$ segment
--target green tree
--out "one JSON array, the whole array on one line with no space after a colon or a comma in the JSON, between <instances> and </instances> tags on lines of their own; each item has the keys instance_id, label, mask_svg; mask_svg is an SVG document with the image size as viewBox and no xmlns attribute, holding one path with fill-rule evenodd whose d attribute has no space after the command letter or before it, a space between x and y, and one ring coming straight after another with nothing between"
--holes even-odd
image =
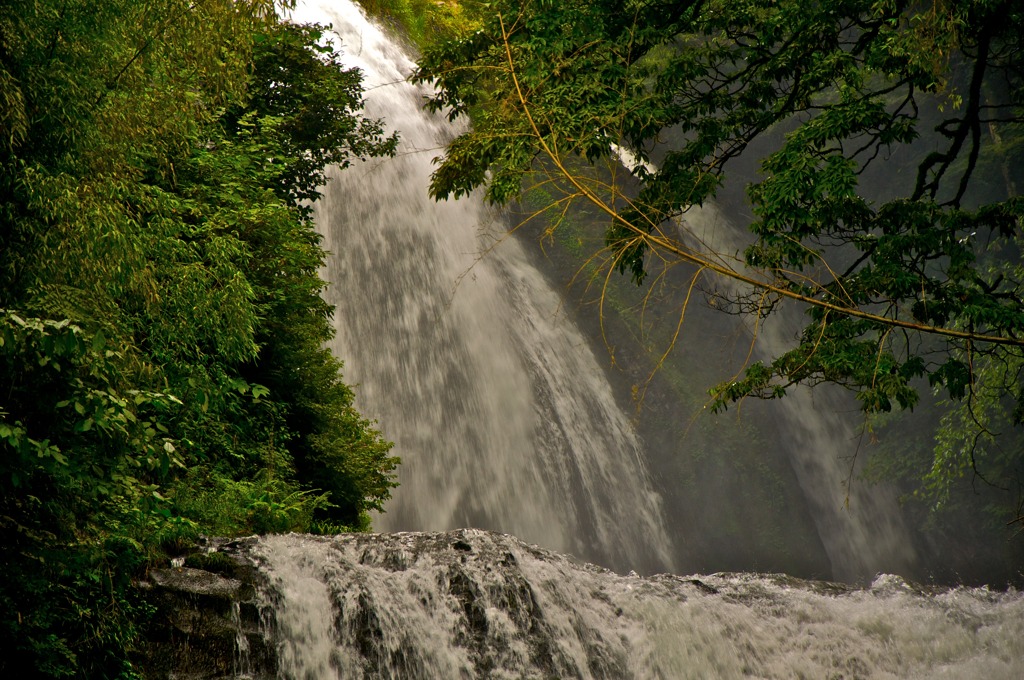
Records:
<instances>
[{"instance_id":1,"label":"green tree","mask_svg":"<svg viewBox=\"0 0 1024 680\"><path fill-rule=\"evenodd\" d=\"M797 303L806 309L806 325L793 347L712 390L716 409L748 396L780 398L792 384L836 383L854 390L866 413L913 408L929 385L952 402L930 464L916 474L933 503L966 473L1005 490L1004 509L1021 516L1024 463L1020 446L1024 413L1024 281L1020 272L1024 203L1017 191L1021 176L1023 13L1020 3L946 0L925 6L890 0L841 0L825 3L802 0L614 0L516 3L499 1L485 8L482 30L426 51L416 77L438 83L431 109L472 116L474 128L452 141L434 173L432 189L437 197L458 196L485 185L487 198L500 204L519 196L528 173L540 171L548 185L565 189L557 204L588 200L607 217L607 265L642 284L653 258L690 264L694 274L681 299L720 277L745 286L746 293L725 295L728 310L753 314L754 325L777 308ZM721 194L737 201L736 183L746 184L751 238L740 259L708 245L701 233L678 234L692 212ZM638 189L632 192L585 168L612 156L614 145L631 153Z\"/></svg>"},{"instance_id":2,"label":"green tree","mask_svg":"<svg viewBox=\"0 0 1024 680\"><path fill-rule=\"evenodd\" d=\"M344 68L334 45L324 41L325 26L278 23L267 32L254 36L253 66L248 97L244 104L231 109L223 119L225 125L238 133L247 113L255 125L277 125L276 139L284 156L277 161L278 175L275 188L282 198L293 201L314 200L320 196L318 189L326 183L325 168L330 165L346 168L352 159L394 152L396 140L394 136L385 138L380 122L354 115L362 106L361 76L358 70Z\"/></svg>"},{"instance_id":3,"label":"green tree","mask_svg":"<svg viewBox=\"0 0 1024 680\"><path fill-rule=\"evenodd\" d=\"M323 346L332 334L331 309L320 298L323 252L302 199L313 199L325 164L393 152L395 140L360 115L359 74L341 68L334 50L319 44L322 28L281 24L271 0L138 3L51 0L7 3L0 17L0 465L0 538L6 547L0 561L7 577L0 587L0 675L132 677L131 655L147 611L130 582L149 561L203 533L306 530L318 516L338 526L366 527L366 510L379 507L394 486L390 444L354 409L337 360ZM308 80L309 97L298 90Z\"/></svg>"}]
</instances>

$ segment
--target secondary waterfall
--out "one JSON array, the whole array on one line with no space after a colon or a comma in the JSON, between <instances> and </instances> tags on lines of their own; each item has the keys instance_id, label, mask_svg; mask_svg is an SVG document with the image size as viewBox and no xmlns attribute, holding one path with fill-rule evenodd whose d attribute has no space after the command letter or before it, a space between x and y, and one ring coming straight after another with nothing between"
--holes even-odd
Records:
<instances>
[{"instance_id":1,"label":"secondary waterfall","mask_svg":"<svg viewBox=\"0 0 1024 680\"><path fill-rule=\"evenodd\" d=\"M833 578L853 582L881 571L911 572L915 565L916 558L893 490L883 485L874 485L856 480L859 437L849 419L840 413L843 395L827 389L812 390L805 386L795 386L775 405L789 424L789 456L803 492L813 510L818 532L833 566ZM736 238L737 230L714 204L689 209L681 221L687 227L681 238L687 240L698 234L704 246L721 253L740 253L747 244ZM757 330L757 347L773 358L791 347L803 320L781 310L762 322ZM740 289L730 282L715 282L737 294ZM846 403L845 409L855 411L850 399Z\"/></svg>"},{"instance_id":2,"label":"secondary waterfall","mask_svg":"<svg viewBox=\"0 0 1024 680\"><path fill-rule=\"evenodd\" d=\"M358 408L376 420L402 460L398 493L375 523L382 530L443 530L467 525L497 530L621 570L672 570L672 548L658 495L652 490L641 445L614 397L603 368L584 337L560 310L560 298L505 229L477 198L436 204L426 194L432 159L452 133L449 123L426 116L421 109L424 90L404 81L414 64L402 50L348 2L303 5L293 19L333 24L341 39L346 62L363 70L368 116L384 118L403 140L397 158L371 161L335 174L316 210L325 248L332 253L323 276L331 283L325 298L337 308L336 354L345 360L346 380L358 386Z\"/></svg>"},{"instance_id":3,"label":"secondary waterfall","mask_svg":"<svg viewBox=\"0 0 1024 680\"><path fill-rule=\"evenodd\" d=\"M883 571L912 572L916 558L893 491L886 486L861 483L856 480L858 439L849 419L841 415L842 403L835 390L798 386L789 387L786 398L774 405L786 423L788 456L813 515L818 532L833 568L833 577L845 581L859 581ZM712 259L742 252L748 244L749 236L741 232L715 203L709 201L703 206L692 206L677 220L678 238L688 247L708 254ZM771 358L787 350L799 331L801 319L778 309L771 318L759 321L757 329L750 328L751 335L757 338L753 348ZM749 293L745 284L719 278L713 282L729 297ZM633 170L641 163L630 150L613 144L613 151L626 168ZM742 270L742 263L730 261L723 264ZM647 172L657 172L656 165L644 162Z\"/></svg>"}]
</instances>

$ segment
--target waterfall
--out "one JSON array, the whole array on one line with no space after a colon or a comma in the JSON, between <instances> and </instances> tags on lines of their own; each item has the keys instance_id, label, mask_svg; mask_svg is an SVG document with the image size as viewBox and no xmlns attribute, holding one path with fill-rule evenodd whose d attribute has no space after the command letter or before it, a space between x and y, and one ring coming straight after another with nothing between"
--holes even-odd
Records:
<instances>
[{"instance_id":1,"label":"waterfall","mask_svg":"<svg viewBox=\"0 0 1024 680\"><path fill-rule=\"evenodd\" d=\"M293 19L334 24L349 64L364 70L368 116L384 118L403 138L398 157L357 163L335 176L315 208L327 251L328 301L337 307L335 353L345 360L346 379L358 387L358 408L378 422L403 459L396 496L375 524L393 533L334 536L265 536L226 542L218 548L237 559L252 583L225 579L241 599L230 620L257 612L259 632L239 636L237 677L278 677L296 680L571 677L576 678L966 678L1024 678L1024 596L970 588L924 589L884 574L865 588L768 575L642 576L628 571L671 570L677 554L646 464L647 454L612 393L600 359L561 308L561 300L502 224L477 198L435 204L426 198L431 162L453 130L420 111L424 90L405 82L413 62L346 0L328 5L300 4ZM843 515L835 493L836 472L828 442L849 436L826 417L793 440L806 488L829 487L813 504L832 559L857 579L876 567L885 551L907 560L888 506ZM248 658L253 634L270 652L264 668ZM801 419L819 416L802 396L789 405ZM614 568L622 574L578 561L579 557Z\"/></svg>"},{"instance_id":2,"label":"waterfall","mask_svg":"<svg viewBox=\"0 0 1024 680\"><path fill-rule=\"evenodd\" d=\"M1024 677L1024 596L970 588L923 590L893 576L879 576L867 589L770 575L732 574L687 577L620 575L525 544L511 537L471 529L438 534L351 535L334 537L268 536L243 549L265 577L262 602L277 651L277 677L301 680L380 678L424 679L445 678L661 678L705 680L742 678L890 678L1011 680Z\"/></svg>"},{"instance_id":3,"label":"waterfall","mask_svg":"<svg viewBox=\"0 0 1024 680\"><path fill-rule=\"evenodd\" d=\"M357 407L378 422L402 459L397 494L374 524L382 530L440 530L469 526L497 530L624 571L671 570L673 550L658 494L652 488L642 446L615 398L602 365L585 338L560 308L561 300L515 240L506 236L506 226L475 197L435 204L426 194L433 158L452 134L450 123L427 116L420 108L426 91L405 81L414 64L406 54L349 2L300 5L292 19L334 24L346 63L363 71L367 116L383 118L402 138L397 158L362 162L334 174L316 208L316 220L330 254L323 276L330 284L324 298L336 307L337 335L332 349L345 363L346 381L357 386Z\"/></svg>"}]
</instances>

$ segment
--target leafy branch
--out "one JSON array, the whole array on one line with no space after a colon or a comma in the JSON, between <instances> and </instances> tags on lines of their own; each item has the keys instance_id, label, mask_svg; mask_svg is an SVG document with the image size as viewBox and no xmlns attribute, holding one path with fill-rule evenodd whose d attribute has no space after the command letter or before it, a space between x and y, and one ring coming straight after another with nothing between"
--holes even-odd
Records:
<instances>
[{"instance_id":1,"label":"leafy branch","mask_svg":"<svg viewBox=\"0 0 1024 680\"><path fill-rule=\"evenodd\" d=\"M1014 337L1010 335L995 335L925 324L875 314L854 306L839 304L804 294L790 288L748 275L725 266L702 254L692 251L665 235L654 221L631 200L626 199L630 208L647 220L646 226L639 226L605 201L564 164L560 153L550 145L535 121L531 107L520 85L508 35L503 18L499 15L509 75L513 82L520 107L532 130L534 138L548 159L579 194L631 234L636 240L622 248L634 248L639 244L670 253L699 268L780 296L826 310L873 322L886 327L900 328L970 341L1024 347L1024 337Z\"/></svg>"}]
</instances>

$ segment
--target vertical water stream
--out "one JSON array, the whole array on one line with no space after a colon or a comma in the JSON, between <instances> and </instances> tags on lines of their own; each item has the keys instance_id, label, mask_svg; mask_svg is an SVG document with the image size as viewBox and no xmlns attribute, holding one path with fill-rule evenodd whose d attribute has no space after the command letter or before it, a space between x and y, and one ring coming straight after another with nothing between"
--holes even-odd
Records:
<instances>
[{"instance_id":1,"label":"vertical water stream","mask_svg":"<svg viewBox=\"0 0 1024 680\"><path fill-rule=\"evenodd\" d=\"M330 255L324 276L331 283L325 298L337 308L334 352L345 360L347 381L358 385L358 407L377 421L403 460L396 496L375 524L381 530L439 530L471 525L512 533L526 540L622 570L654 571L672 569L672 547L657 494L652 490L641 444L613 395L601 364L581 333L560 310L560 298L504 228L477 198L435 204L426 193L433 160L452 133L447 121L431 119L420 110L425 91L404 81L414 63L353 5L345 2L299 7L295 20L331 23L341 38L346 62L363 70L367 116L383 118L402 137L398 157L361 163L335 174L317 208L317 221Z\"/></svg>"}]
</instances>

